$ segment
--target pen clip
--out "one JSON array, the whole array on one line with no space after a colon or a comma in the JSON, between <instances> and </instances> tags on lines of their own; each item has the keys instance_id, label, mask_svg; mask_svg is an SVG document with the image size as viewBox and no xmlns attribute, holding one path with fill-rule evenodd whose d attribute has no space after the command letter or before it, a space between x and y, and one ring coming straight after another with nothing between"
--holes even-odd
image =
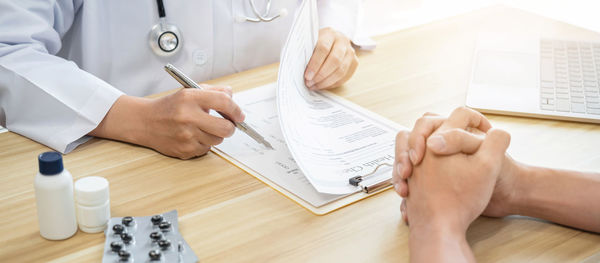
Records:
<instances>
[{"instance_id":1,"label":"pen clip","mask_svg":"<svg viewBox=\"0 0 600 263\"><path fill-rule=\"evenodd\" d=\"M192 80L182 72L171 64L169 62L168 64L164 66L165 71L168 73L176 80L182 85L187 88L193 88L202 89L197 83Z\"/></svg>"}]
</instances>

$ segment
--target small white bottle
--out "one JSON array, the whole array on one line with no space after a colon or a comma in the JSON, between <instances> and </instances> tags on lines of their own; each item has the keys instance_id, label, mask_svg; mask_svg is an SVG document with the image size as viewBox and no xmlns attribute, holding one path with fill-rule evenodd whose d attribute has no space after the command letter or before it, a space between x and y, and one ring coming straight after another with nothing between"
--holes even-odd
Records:
<instances>
[{"instance_id":1,"label":"small white bottle","mask_svg":"<svg viewBox=\"0 0 600 263\"><path fill-rule=\"evenodd\" d=\"M109 185L108 181L105 178L96 176L90 176L79 179L75 183L75 194L77 218L78 223L81 230L88 233L98 233L105 230L110 218Z\"/></svg>"},{"instance_id":2,"label":"small white bottle","mask_svg":"<svg viewBox=\"0 0 600 263\"><path fill-rule=\"evenodd\" d=\"M73 180L71 174L63 168L62 155L57 152L46 152L38 155L39 171L35 178L34 185L36 198L39 227L41 236L50 240L60 240L69 238L77 232L77 226L73 196Z\"/></svg>"}]
</instances>

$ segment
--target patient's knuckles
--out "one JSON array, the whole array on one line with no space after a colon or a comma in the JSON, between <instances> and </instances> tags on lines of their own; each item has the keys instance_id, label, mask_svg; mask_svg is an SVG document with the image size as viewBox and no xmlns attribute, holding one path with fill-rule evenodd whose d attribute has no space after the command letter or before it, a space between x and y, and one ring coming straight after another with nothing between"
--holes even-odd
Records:
<instances>
[{"instance_id":1,"label":"patient's knuckles","mask_svg":"<svg viewBox=\"0 0 600 263\"><path fill-rule=\"evenodd\" d=\"M433 120L428 116L420 116L415 123L414 128L414 130L422 129L428 126Z\"/></svg>"},{"instance_id":2,"label":"patient's knuckles","mask_svg":"<svg viewBox=\"0 0 600 263\"><path fill-rule=\"evenodd\" d=\"M449 130L444 132L443 136L447 144L455 145L459 145L462 143L463 135L462 131L459 129L457 128L453 128Z\"/></svg>"},{"instance_id":3,"label":"patient's knuckles","mask_svg":"<svg viewBox=\"0 0 600 263\"><path fill-rule=\"evenodd\" d=\"M450 118L457 119L467 118L468 117L472 115L475 115L476 113L475 111L464 106L461 106L457 108L451 113Z\"/></svg>"}]
</instances>

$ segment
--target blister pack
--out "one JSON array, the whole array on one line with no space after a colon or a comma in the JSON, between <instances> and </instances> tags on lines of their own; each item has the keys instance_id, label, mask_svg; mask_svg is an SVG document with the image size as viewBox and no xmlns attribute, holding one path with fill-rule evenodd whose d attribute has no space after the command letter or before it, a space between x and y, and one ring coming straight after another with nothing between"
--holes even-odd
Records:
<instances>
[{"instance_id":1,"label":"blister pack","mask_svg":"<svg viewBox=\"0 0 600 263\"><path fill-rule=\"evenodd\" d=\"M108 226L105 232L106 238L102 263L115 263L162 262L194 263L199 261L197 257L183 238L179 232L177 211L174 210L166 213L142 217L115 217L110 219Z\"/></svg>"}]
</instances>

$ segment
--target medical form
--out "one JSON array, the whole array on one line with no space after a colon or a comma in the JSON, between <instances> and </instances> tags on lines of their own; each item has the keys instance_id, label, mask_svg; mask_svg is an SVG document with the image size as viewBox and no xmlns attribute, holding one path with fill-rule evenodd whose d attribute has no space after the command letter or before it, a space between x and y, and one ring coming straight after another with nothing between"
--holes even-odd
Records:
<instances>
[{"instance_id":1,"label":"medical form","mask_svg":"<svg viewBox=\"0 0 600 263\"><path fill-rule=\"evenodd\" d=\"M269 150L238 133L227 139L221 144L215 147L220 153L224 154L316 207L321 206L353 193L360 192L360 188L349 184L349 178L372 173L382 163L391 164L377 170L371 178L389 179L394 158L395 135L401 128L396 124L371 112L326 91L313 92L308 90L304 83L304 70L310 58L317 39L318 25L315 0L307 0L301 5L282 54L278 78L278 82L238 93L234 94L234 99L246 114L246 122L263 135L272 143L274 150Z\"/></svg>"}]
</instances>

